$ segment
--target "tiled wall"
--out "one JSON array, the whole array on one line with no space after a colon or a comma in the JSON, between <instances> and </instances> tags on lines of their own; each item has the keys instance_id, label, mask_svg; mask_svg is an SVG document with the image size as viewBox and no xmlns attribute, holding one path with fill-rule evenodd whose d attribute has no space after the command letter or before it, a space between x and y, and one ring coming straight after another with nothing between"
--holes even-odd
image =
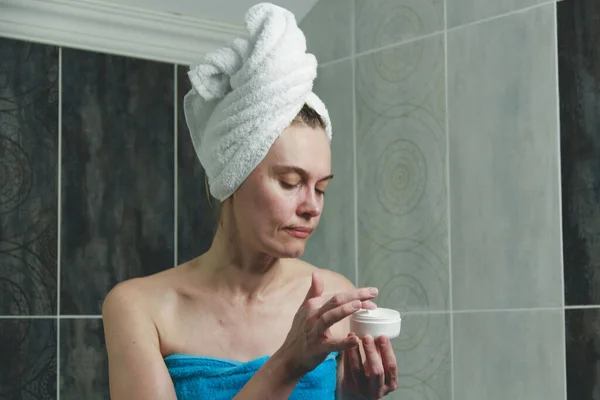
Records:
<instances>
[{"instance_id":1,"label":"tiled wall","mask_svg":"<svg viewBox=\"0 0 600 400\"><path fill-rule=\"evenodd\" d=\"M600 41L600 8L595 0L513 0L320 0L301 25L321 64L315 89L331 110L334 128L332 181L321 226L310 243L304 258L320 266L338 271L360 285L375 285L382 289L378 304L404 312L403 333L394 343L400 366L400 387L389 399L589 399L597 397L599 298L598 268L599 200L600 53L594 45ZM181 99L189 86L183 67L9 40L0 38L0 398L108 399L106 364L100 306L106 291L120 280L154 272L192 258L208 248L216 217L205 195L203 172L196 160L182 114Z\"/></svg>"},{"instance_id":2,"label":"tiled wall","mask_svg":"<svg viewBox=\"0 0 600 400\"><path fill-rule=\"evenodd\" d=\"M570 399L594 399L600 396L600 378L597 372L600 365L600 157L600 3L594 0L566 0L558 3L558 40L561 138L563 222L565 270L565 288L567 352L567 386Z\"/></svg>"},{"instance_id":3,"label":"tiled wall","mask_svg":"<svg viewBox=\"0 0 600 400\"><path fill-rule=\"evenodd\" d=\"M301 24L308 36L308 48L321 60L316 92L326 98L329 107L337 107L343 130L334 128L334 172L353 184L354 195L327 201L325 213L346 210L343 218L324 219L322 229L338 233L339 248L349 248L356 253L356 281L360 286L377 285L381 290L379 305L400 309L405 315L402 335L394 344L400 364L400 388L389 398L406 399L590 399L598 397L597 381L599 320L598 238L600 234L599 153L600 99L599 5L597 1L491 0L321 0ZM325 266L336 266L334 256L316 252ZM353 157L353 166L336 165L335 160ZM355 218L354 238L347 236Z\"/></svg>"},{"instance_id":4,"label":"tiled wall","mask_svg":"<svg viewBox=\"0 0 600 400\"><path fill-rule=\"evenodd\" d=\"M0 399L54 398L69 399L107 399L108 395L106 355L100 314L103 297L118 281L156 272L197 256L209 247L216 224L215 209L209 205L204 188L204 174L194 154L180 104L189 87L185 67L30 43L0 38Z\"/></svg>"}]
</instances>

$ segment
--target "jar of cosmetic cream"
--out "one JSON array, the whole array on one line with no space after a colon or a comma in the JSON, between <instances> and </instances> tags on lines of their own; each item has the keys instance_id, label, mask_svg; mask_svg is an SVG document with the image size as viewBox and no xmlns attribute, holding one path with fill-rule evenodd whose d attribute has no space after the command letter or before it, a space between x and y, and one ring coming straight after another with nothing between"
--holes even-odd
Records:
<instances>
[{"instance_id":1,"label":"jar of cosmetic cream","mask_svg":"<svg viewBox=\"0 0 600 400\"><path fill-rule=\"evenodd\" d=\"M350 318L350 329L361 339L366 335L370 335L374 338L381 336L385 336L391 339L398 337L401 330L401 316L399 312L393 309L381 308L377 308L373 310L362 309L352 314Z\"/></svg>"}]
</instances>

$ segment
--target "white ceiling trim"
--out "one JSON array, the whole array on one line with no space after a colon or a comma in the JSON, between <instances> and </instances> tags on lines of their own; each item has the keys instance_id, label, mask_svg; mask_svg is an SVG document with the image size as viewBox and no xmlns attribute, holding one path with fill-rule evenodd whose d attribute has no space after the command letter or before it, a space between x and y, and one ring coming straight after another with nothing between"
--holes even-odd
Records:
<instances>
[{"instance_id":1,"label":"white ceiling trim","mask_svg":"<svg viewBox=\"0 0 600 400\"><path fill-rule=\"evenodd\" d=\"M113 54L187 65L198 61L203 54L227 43L236 36L242 35L245 31L243 26L161 12L95 0L0 0L0 36L35 42Z\"/></svg>"}]
</instances>

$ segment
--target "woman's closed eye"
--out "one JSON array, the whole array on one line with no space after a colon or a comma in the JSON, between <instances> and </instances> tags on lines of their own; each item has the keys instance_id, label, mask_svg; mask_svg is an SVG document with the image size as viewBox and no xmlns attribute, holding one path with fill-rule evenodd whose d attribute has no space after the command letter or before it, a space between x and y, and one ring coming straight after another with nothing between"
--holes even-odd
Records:
<instances>
[{"instance_id":1,"label":"woman's closed eye","mask_svg":"<svg viewBox=\"0 0 600 400\"><path fill-rule=\"evenodd\" d=\"M280 181L280 185L285 189L290 190L298 188L301 184L302 183L293 183L284 181ZM318 195L323 196L325 195L325 190L320 188L315 188L315 191Z\"/></svg>"},{"instance_id":2,"label":"woman's closed eye","mask_svg":"<svg viewBox=\"0 0 600 400\"><path fill-rule=\"evenodd\" d=\"M283 188L288 189L293 189L297 188L300 184L301 183L293 183L284 181L280 181L280 184Z\"/></svg>"}]
</instances>

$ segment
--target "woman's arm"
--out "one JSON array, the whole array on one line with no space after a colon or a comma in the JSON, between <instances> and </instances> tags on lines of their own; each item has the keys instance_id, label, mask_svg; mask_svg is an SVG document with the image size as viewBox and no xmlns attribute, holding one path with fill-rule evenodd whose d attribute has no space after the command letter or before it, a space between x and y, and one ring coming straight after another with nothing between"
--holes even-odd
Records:
<instances>
[{"instance_id":1,"label":"woman's arm","mask_svg":"<svg viewBox=\"0 0 600 400\"><path fill-rule=\"evenodd\" d=\"M103 305L103 320L106 344L108 354L110 395L112 400L176 400L176 395L173 384L161 354L158 335L154 322L144 310L135 281L127 281L116 286L108 295Z\"/></svg>"}]
</instances>

